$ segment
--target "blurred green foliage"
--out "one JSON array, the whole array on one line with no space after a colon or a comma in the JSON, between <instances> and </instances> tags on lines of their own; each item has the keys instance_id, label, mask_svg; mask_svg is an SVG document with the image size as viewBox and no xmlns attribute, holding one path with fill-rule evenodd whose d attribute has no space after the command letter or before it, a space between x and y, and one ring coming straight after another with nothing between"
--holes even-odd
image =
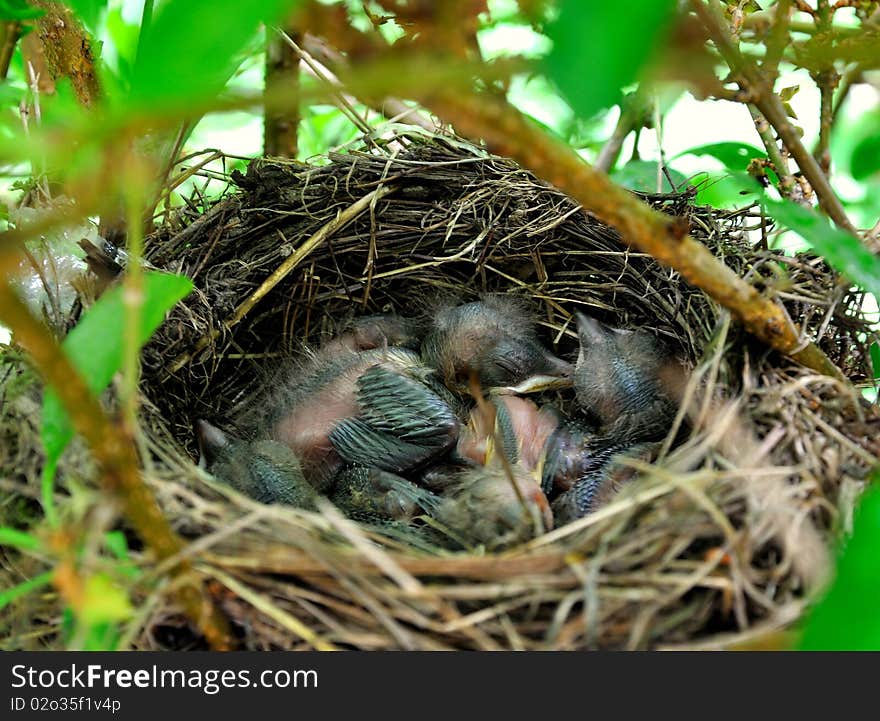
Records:
<instances>
[{"instance_id":1,"label":"blurred green foliage","mask_svg":"<svg viewBox=\"0 0 880 721\"><path fill-rule=\"evenodd\" d=\"M72 9L83 22L88 29L93 30L97 28L99 19L102 13L107 8L107 0L66 0L66 5Z\"/></svg>"},{"instance_id":2,"label":"blurred green foliage","mask_svg":"<svg viewBox=\"0 0 880 721\"><path fill-rule=\"evenodd\" d=\"M869 179L880 171L880 126L878 126L878 134L864 137L854 146L850 167L853 178L860 181Z\"/></svg>"},{"instance_id":3,"label":"blurred green foliage","mask_svg":"<svg viewBox=\"0 0 880 721\"><path fill-rule=\"evenodd\" d=\"M83 376L90 390L97 394L107 387L113 376L121 367L123 351L122 346L126 316L123 300L123 288L116 286L101 296L65 338L62 348L75 367ZM141 308L141 324L137 336L139 345L143 345L158 327L169 310L192 290L192 281L187 277L148 271L144 276L144 298ZM57 460L72 437L73 430L68 417L55 393L50 389L45 395L42 418L42 436L49 460Z\"/></svg>"},{"instance_id":4,"label":"blurred green foliage","mask_svg":"<svg viewBox=\"0 0 880 721\"><path fill-rule=\"evenodd\" d=\"M5 527L0 527L0 546L9 546L28 551L36 551L42 549L42 543L38 538L33 535L13 528Z\"/></svg>"},{"instance_id":5,"label":"blurred green foliage","mask_svg":"<svg viewBox=\"0 0 880 721\"><path fill-rule=\"evenodd\" d=\"M649 193L662 193L679 192L687 187L688 179L679 171L669 168L665 174L656 161L632 160L611 173L611 177L618 183L623 186L637 191ZM670 178L673 184L670 184Z\"/></svg>"},{"instance_id":6,"label":"blurred green foliage","mask_svg":"<svg viewBox=\"0 0 880 721\"><path fill-rule=\"evenodd\" d=\"M0 0L0 20L13 20L18 21L32 19L42 16L44 12L42 9L34 7L28 4L27 0Z\"/></svg>"},{"instance_id":7,"label":"blurred green foliage","mask_svg":"<svg viewBox=\"0 0 880 721\"><path fill-rule=\"evenodd\" d=\"M559 16L546 30L553 46L546 60L547 71L579 116L587 118L601 110L619 103L623 89L635 81L645 62L659 47L665 31L670 27L676 3L672 0L629 0L623 13L619 4L608 2L584 2L580 0L559 0Z\"/></svg>"},{"instance_id":8,"label":"blurred green foliage","mask_svg":"<svg viewBox=\"0 0 880 721\"><path fill-rule=\"evenodd\" d=\"M837 270L876 296L880 298L880 256L872 252L857 238L851 234L833 227L825 217L810 209L800 206L789 201L779 202L769 200L765 202L768 213L777 220L800 235Z\"/></svg>"},{"instance_id":9,"label":"blurred green foliage","mask_svg":"<svg viewBox=\"0 0 880 721\"><path fill-rule=\"evenodd\" d=\"M880 576L877 559L880 546L880 472L874 474L873 485L863 494L855 516L852 536L845 541L837 564L836 576L828 591L809 616L800 645L802 650L880 650Z\"/></svg>"},{"instance_id":10,"label":"blurred green foliage","mask_svg":"<svg viewBox=\"0 0 880 721\"><path fill-rule=\"evenodd\" d=\"M62 348L74 366L82 375L91 391L96 394L104 390L122 366L126 322L127 316L123 298L124 288L117 286L104 293L63 340ZM138 347L142 346L159 326L169 310L192 290L192 281L186 277L156 272L147 272L144 276L144 297L140 308L141 323L137 333ZM48 516L53 516L52 485L58 460L73 436L73 429L68 415L53 389L49 388L44 397L42 417L42 437L46 452L46 461L43 474L43 503Z\"/></svg>"},{"instance_id":11,"label":"blurred green foliage","mask_svg":"<svg viewBox=\"0 0 880 721\"><path fill-rule=\"evenodd\" d=\"M52 571L47 571L32 577L12 587L0 590L0 610L18 599L47 586L52 582Z\"/></svg>"},{"instance_id":12,"label":"blurred green foliage","mask_svg":"<svg viewBox=\"0 0 880 721\"><path fill-rule=\"evenodd\" d=\"M127 101L137 108L155 110L155 105L175 107L214 97L224 86L243 59L241 54L256 34L261 23L272 25L296 7L296 2L285 0L168 0L140 38Z\"/></svg>"}]
</instances>

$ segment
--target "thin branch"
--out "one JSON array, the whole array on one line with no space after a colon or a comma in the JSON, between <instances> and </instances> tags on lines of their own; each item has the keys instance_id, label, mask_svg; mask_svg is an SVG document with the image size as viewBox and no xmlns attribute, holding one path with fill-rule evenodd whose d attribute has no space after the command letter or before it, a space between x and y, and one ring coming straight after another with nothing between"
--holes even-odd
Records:
<instances>
[{"instance_id":1,"label":"thin branch","mask_svg":"<svg viewBox=\"0 0 880 721\"><path fill-rule=\"evenodd\" d=\"M5 80L8 74L10 63L21 34L22 27L20 22L14 21L11 21L0 24L0 80Z\"/></svg>"},{"instance_id":2,"label":"thin branch","mask_svg":"<svg viewBox=\"0 0 880 721\"><path fill-rule=\"evenodd\" d=\"M830 138L834 114L834 96L835 90L840 80L840 75L835 68L832 61L828 61L823 67L812 74L813 79L820 91L820 109L819 140L813 154L826 176L830 174L831 165L830 144ZM817 10L814 18L817 29L820 33L828 33L832 27L833 15L829 0L817 0Z\"/></svg>"},{"instance_id":3,"label":"thin branch","mask_svg":"<svg viewBox=\"0 0 880 721\"><path fill-rule=\"evenodd\" d=\"M647 121L650 111L646 105L644 97L639 90L623 98L620 107L620 116L611 135L602 147L594 164L596 168L605 172L609 172L617 162L624 141L630 133L647 125Z\"/></svg>"},{"instance_id":4,"label":"thin branch","mask_svg":"<svg viewBox=\"0 0 880 721\"><path fill-rule=\"evenodd\" d=\"M751 104L746 104L755 125L756 130L767 152L768 156L779 179L779 184L778 188L781 195L788 198L793 199L796 186L796 181L789 168L787 160L780 150L775 137L769 124L757 108Z\"/></svg>"},{"instance_id":5,"label":"thin branch","mask_svg":"<svg viewBox=\"0 0 880 721\"><path fill-rule=\"evenodd\" d=\"M766 42L766 51L765 58L761 67L772 86L779 73L779 66L789 42L789 33L791 9L791 0L779 0L773 9L773 18L771 22L770 29Z\"/></svg>"},{"instance_id":6,"label":"thin branch","mask_svg":"<svg viewBox=\"0 0 880 721\"><path fill-rule=\"evenodd\" d=\"M421 127L431 133L436 132L437 126L433 121L417 108L408 106L399 98L388 96L378 100L369 95L360 95L359 99L374 110L387 117ZM307 32L303 38L303 49L330 72L337 76L348 69L348 62L342 54L335 52L319 39Z\"/></svg>"},{"instance_id":7,"label":"thin branch","mask_svg":"<svg viewBox=\"0 0 880 721\"><path fill-rule=\"evenodd\" d=\"M831 120L832 127L836 121L842 107L853 85L860 82L864 82L864 74L866 67L863 62L854 62L848 66L840 78L834 99ZM872 15L865 19L862 26L863 30L877 30L880 26L880 7Z\"/></svg>"},{"instance_id":8,"label":"thin branch","mask_svg":"<svg viewBox=\"0 0 880 721\"><path fill-rule=\"evenodd\" d=\"M845 101L853 85L862 81L863 75L865 68L861 63L854 63L845 70L839 82L834 101L834 106L832 112L832 127L836 120Z\"/></svg>"},{"instance_id":9,"label":"thin branch","mask_svg":"<svg viewBox=\"0 0 880 721\"><path fill-rule=\"evenodd\" d=\"M128 260L126 264L123 288L123 304L125 315L125 326L123 330L123 354L121 394L121 401L125 422L133 433L137 427L138 389L140 370L140 358L138 336L141 311L144 300L144 289L142 260L144 235L143 222L143 204L147 194L145 181L146 170L132 152L125 159L124 175L125 181L124 197L126 214Z\"/></svg>"},{"instance_id":10,"label":"thin branch","mask_svg":"<svg viewBox=\"0 0 880 721\"><path fill-rule=\"evenodd\" d=\"M280 29L275 29L283 41L292 49L315 76L330 88L339 108L363 134L369 135L371 129L368 123L358 113L352 101L342 90L337 80L328 73L284 31Z\"/></svg>"},{"instance_id":11,"label":"thin branch","mask_svg":"<svg viewBox=\"0 0 880 721\"><path fill-rule=\"evenodd\" d=\"M742 27L753 31L757 34L765 33L775 20L776 6L768 10L750 13L744 17ZM812 36L816 34L815 25L809 21L792 20L788 22L789 31ZM842 25L835 25L832 30L836 35L845 36L850 36L858 34L858 28Z\"/></svg>"},{"instance_id":12,"label":"thin branch","mask_svg":"<svg viewBox=\"0 0 880 721\"><path fill-rule=\"evenodd\" d=\"M271 95L276 87L284 88L292 95L298 94L300 81L300 57L296 50L275 33L267 30L265 76L265 92ZM264 155L295 159L298 151L298 133L300 121L300 114L298 106L292 106L290 112L279 112L269 107L264 109ZM300 40L300 36L291 30L289 34L297 44Z\"/></svg>"},{"instance_id":13,"label":"thin branch","mask_svg":"<svg viewBox=\"0 0 880 721\"><path fill-rule=\"evenodd\" d=\"M775 130L779 138L788 149L803 174L815 192L821 208L838 226L852 233L857 234L821 167L803 144L797 131L789 121L781 99L775 94L764 76L754 63L743 56L726 26L714 0L708 5L701 0L691 0L691 4L706 28L715 45L736 76L737 81L742 89L749 93L754 103Z\"/></svg>"}]
</instances>

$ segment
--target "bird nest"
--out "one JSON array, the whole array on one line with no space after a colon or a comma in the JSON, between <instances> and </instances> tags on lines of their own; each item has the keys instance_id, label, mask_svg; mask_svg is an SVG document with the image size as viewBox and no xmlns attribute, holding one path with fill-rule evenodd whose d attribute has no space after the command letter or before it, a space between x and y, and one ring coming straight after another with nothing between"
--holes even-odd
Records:
<instances>
[{"instance_id":1,"label":"bird nest","mask_svg":"<svg viewBox=\"0 0 880 721\"><path fill-rule=\"evenodd\" d=\"M208 208L189 207L147 241L147 259L153 266L192 277L196 290L173 311L143 354L143 426L150 458L144 473L177 531L192 542L190 550L246 648L561 649L720 646L741 643L794 622L826 574L830 543L848 521L854 499L880 452L878 414L847 385L798 366L749 339L712 300L648 256L628 249L615 233L559 191L513 163L455 139L404 132L358 151L331 154L319 164L261 160L232 175L230 193ZM355 316L391 312L421 318L440 302L472 300L488 293L516 296L532 310L544 342L561 357L572 359L578 350L572 314L579 309L615 327L648 329L674 347L692 370L670 438L655 463L636 462L637 477L599 511L504 552L427 548L350 520L326 504L318 513L253 501L217 483L197 466L193 424L199 418L239 431L261 391L285 359L320 346ZM819 258L767 250L767 222L755 208L730 213L693 205L693 192L643 195L644 203L687 221L691 234L766 295L780 300L795 320L855 384L873 378L867 350L871 336L859 294L845 287ZM130 643L139 648L177 648L199 645L171 599L152 587L132 589L146 604ZM0 467L20 495L33 494L40 451L22 439L22 410L8 403L4 428L17 413L16 437ZM81 455L69 454L61 477L87 477Z\"/></svg>"}]
</instances>

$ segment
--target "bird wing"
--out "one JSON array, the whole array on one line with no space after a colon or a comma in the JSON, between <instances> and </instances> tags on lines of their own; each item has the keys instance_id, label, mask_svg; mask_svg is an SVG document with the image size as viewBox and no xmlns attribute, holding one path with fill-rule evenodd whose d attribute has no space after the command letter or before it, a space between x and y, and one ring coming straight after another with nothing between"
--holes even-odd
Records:
<instances>
[{"instance_id":1,"label":"bird wing","mask_svg":"<svg viewBox=\"0 0 880 721\"><path fill-rule=\"evenodd\" d=\"M394 473L405 473L422 466L445 451L445 447L419 445L402 440L399 436L378 429L361 419L353 418L340 421L329 434L330 441L341 457L350 463L374 467Z\"/></svg>"},{"instance_id":2,"label":"bird wing","mask_svg":"<svg viewBox=\"0 0 880 721\"><path fill-rule=\"evenodd\" d=\"M375 429L392 435L404 442L437 449L451 447L457 438L459 427L459 421L449 404L435 392L419 381L377 365L368 369L359 377L357 396L363 420Z\"/></svg>"}]
</instances>

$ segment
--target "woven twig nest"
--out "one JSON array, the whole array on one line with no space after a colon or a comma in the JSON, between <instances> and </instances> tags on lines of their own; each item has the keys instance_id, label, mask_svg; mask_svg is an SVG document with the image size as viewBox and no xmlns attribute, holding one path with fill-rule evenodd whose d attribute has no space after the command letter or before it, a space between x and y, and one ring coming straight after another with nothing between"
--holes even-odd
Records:
<instances>
[{"instance_id":1,"label":"woven twig nest","mask_svg":"<svg viewBox=\"0 0 880 721\"><path fill-rule=\"evenodd\" d=\"M362 151L330 155L322 165L255 160L246 175L234 174L235 189L203 214L191 210L148 240L148 259L154 266L193 277L197 290L176 309L144 353L145 428L154 458L146 473L177 530L192 540L194 553L248 648L560 649L722 645L791 623L825 574L832 535L846 520L867 469L879 455L877 413L840 383L805 370L746 338L717 305L649 257L626 249L615 232L516 164L455 140L405 133ZM694 368L682 409L690 435L648 466L610 503L591 515L501 554L418 549L344 518L330 507L316 514L286 507L260 505L217 484L196 467L192 423L199 417L243 433L253 400L284 359L321 344L351 317L384 311L419 317L440 299L472 300L485 293L514 294L534 310L545 343L562 357L573 358L577 345L571 314L580 309L616 327L644 328L663 337ZM691 233L766 294L781 299L792 316L854 382L869 377L868 327L861 315L861 297L844 289L821 259L770 252L746 233L766 225L757 211L724 212L692 206L692 194L643 196L656 209L688 219ZM139 647L181 646L182 616L157 594L134 642Z\"/></svg>"}]
</instances>

